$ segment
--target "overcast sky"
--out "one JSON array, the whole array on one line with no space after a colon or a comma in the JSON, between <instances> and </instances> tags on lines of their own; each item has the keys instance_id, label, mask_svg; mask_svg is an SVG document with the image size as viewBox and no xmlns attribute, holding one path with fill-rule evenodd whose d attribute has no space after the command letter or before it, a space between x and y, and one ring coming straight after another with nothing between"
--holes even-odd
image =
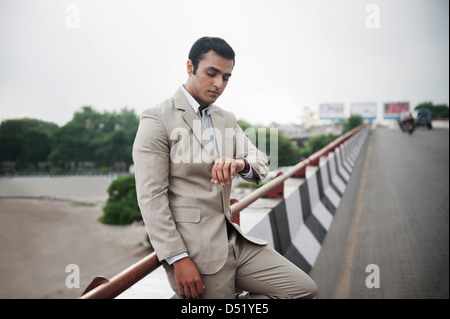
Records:
<instances>
[{"instance_id":1,"label":"overcast sky","mask_svg":"<svg viewBox=\"0 0 450 319\"><path fill-rule=\"evenodd\" d=\"M171 96L186 79L186 63L189 50L194 41L205 35L223 37L236 51L236 65L227 88L216 104L233 112L237 118L266 125L273 121L281 123L298 123L305 105L317 112L320 103L344 103L348 114L351 102L376 102L381 111L382 103L392 101L409 101L413 107L424 101L449 104L449 0L229 0L225 1L205 0L122 0L0 0L0 120L23 117L37 118L63 125L71 120L74 112L87 105L101 111L118 111L124 107L134 109L137 114Z\"/></svg>"}]
</instances>

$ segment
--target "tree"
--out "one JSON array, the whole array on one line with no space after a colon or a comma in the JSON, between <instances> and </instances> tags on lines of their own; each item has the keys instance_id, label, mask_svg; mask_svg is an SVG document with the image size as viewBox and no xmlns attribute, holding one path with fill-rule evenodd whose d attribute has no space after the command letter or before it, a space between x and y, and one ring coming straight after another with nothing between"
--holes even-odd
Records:
<instances>
[{"instance_id":1,"label":"tree","mask_svg":"<svg viewBox=\"0 0 450 319\"><path fill-rule=\"evenodd\" d=\"M425 109L431 110L430 111L433 119L440 118L449 118L449 108L448 106L443 104L435 105L434 106L432 102L425 102L416 106L414 110Z\"/></svg>"},{"instance_id":2,"label":"tree","mask_svg":"<svg viewBox=\"0 0 450 319\"><path fill-rule=\"evenodd\" d=\"M15 161L20 156L23 142L23 138L21 136L12 134L0 134L0 161Z\"/></svg>"},{"instance_id":3,"label":"tree","mask_svg":"<svg viewBox=\"0 0 450 319\"><path fill-rule=\"evenodd\" d=\"M246 128L244 132L257 148L264 152L272 160L276 155L277 159L277 166L288 166L295 165L300 160L300 148L288 138L279 131L275 134L268 128L253 129L250 124L244 121L238 121L239 125ZM274 150L272 145L277 145L277 154L273 154ZM259 139L264 137L264 141Z\"/></svg>"},{"instance_id":4,"label":"tree","mask_svg":"<svg viewBox=\"0 0 450 319\"><path fill-rule=\"evenodd\" d=\"M291 166L297 164L301 158L301 149L294 143L280 132L278 134L278 166Z\"/></svg>"},{"instance_id":5,"label":"tree","mask_svg":"<svg viewBox=\"0 0 450 319\"><path fill-rule=\"evenodd\" d=\"M52 150L49 156L49 159L53 165L60 166L66 168L70 162L77 162L89 160L92 153L89 143L90 137L86 128L78 123L70 122L60 128L54 133L53 140Z\"/></svg>"},{"instance_id":6,"label":"tree","mask_svg":"<svg viewBox=\"0 0 450 319\"><path fill-rule=\"evenodd\" d=\"M139 123L139 119L135 114L133 110L123 109L118 113L114 112L107 112L101 113L89 106L84 106L79 111L75 112L72 120L56 132L53 145L52 152L49 157L53 164L62 163L66 166L68 162L72 162L89 161L94 162L98 165L110 167L116 162L124 162L128 165L132 164L132 147Z\"/></svg>"},{"instance_id":7,"label":"tree","mask_svg":"<svg viewBox=\"0 0 450 319\"><path fill-rule=\"evenodd\" d=\"M94 150L94 157L97 162L103 165L110 166L115 162L121 161L128 162L129 158L127 151L127 143L124 131L120 130L115 130L115 131L102 135L96 138L92 143Z\"/></svg>"},{"instance_id":8,"label":"tree","mask_svg":"<svg viewBox=\"0 0 450 319\"><path fill-rule=\"evenodd\" d=\"M85 128L86 132L88 132L88 135L92 138L100 134L105 131L110 131L115 128L107 129L111 127L111 125L108 120L108 113L102 114L88 106L84 106L80 111L75 112L73 118L70 122L78 125ZM107 128L104 127L107 126Z\"/></svg>"},{"instance_id":9,"label":"tree","mask_svg":"<svg viewBox=\"0 0 450 319\"><path fill-rule=\"evenodd\" d=\"M247 129L252 127L252 125L246 121L241 119L242 120L237 120L238 125L240 126L243 131L245 131Z\"/></svg>"},{"instance_id":10,"label":"tree","mask_svg":"<svg viewBox=\"0 0 450 319\"><path fill-rule=\"evenodd\" d=\"M35 164L41 161L46 161L47 157L51 150L51 144L50 137L46 134L38 131L32 130L28 130L23 135L23 141L22 145L21 154L19 157L21 162L30 162Z\"/></svg>"},{"instance_id":11,"label":"tree","mask_svg":"<svg viewBox=\"0 0 450 319\"><path fill-rule=\"evenodd\" d=\"M348 132L357 127L363 123L363 117L357 114L353 114L344 121L343 126L343 133L346 134L344 133Z\"/></svg>"},{"instance_id":12,"label":"tree","mask_svg":"<svg viewBox=\"0 0 450 319\"><path fill-rule=\"evenodd\" d=\"M317 151L321 149L332 142L333 140L337 138L337 136L334 136L330 134L328 135L320 135L309 138L304 144L304 145L301 149L301 157L303 158L307 158Z\"/></svg>"},{"instance_id":13,"label":"tree","mask_svg":"<svg viewBox=\"0 0 450 319\"><path fill-rule=\"evenodd\" d=\"M94 162L98 165L111 166L116 162L125 162L128 167L132 162L132 148L139 122L139 118L134 111L124 107L120 112L99 112L90 106L84 106L75 112L71 121L60 127L53 123L34 119L14 119L3 121L0 125L0 161L15 161L19 163L36 162L48 160L54 165L63 168L68 168L69 164L85 161Z\"/></svg>"},{"instance_id":14,"label":"tree","mask_svg":"<svg viewBox=\"0 0 450 319\"><path fill-rule=\"evenodd\" d=\"M11 160L19 163L45 161L47 156L50 152L51 144L51 135L59 128L55 123L34 119L25 118L21 119L11 119L3 121L0 125L0 161Z\"/></svg>"},{"instance_id":15,"label":"tree","mask_svg":"<svg viewBox=\"0 0 450 319\"><path fill-rule=\"evenodd\" d=\"M133 162L132 159L132 149L134 141L137 131L139 123L139 117L135 114L134 110L130 110L127 108L123 108L117 115L117 119L118 129L124 133L123 152L124 153L121 158L129 165Z\"/></svg>"},{"instance_id":16,"label":"tree","mask_svg":"<svg viewBox=\"0 0 450 319\"><path fill-rule=\"evenodd\" d=\"M37 131L45 134L50 135L58 128L57 124L36 119L24 118L20 119L11 119L3 121L0 125L0 135L3 134L21 135L30 130Z\"/></svg>"}]
</instances>

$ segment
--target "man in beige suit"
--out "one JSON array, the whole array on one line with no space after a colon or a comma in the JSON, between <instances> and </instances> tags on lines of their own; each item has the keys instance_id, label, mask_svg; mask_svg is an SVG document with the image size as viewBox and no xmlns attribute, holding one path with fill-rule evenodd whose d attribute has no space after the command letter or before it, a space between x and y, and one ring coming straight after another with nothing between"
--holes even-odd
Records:
<instances>
[{"instance_id":1,"label":"man in beige suit","mask_svg":"<svg viewBox=\"0 0 450 319\"><path fill-rule=\"evenodd\" d=\"M230 205L231 183L237 172L246 180L259 184L268 172L268 158L252 144L237 123L234 115L213 104L224 91L234 67L234 51L223 39L205 37L196 41L190 51L187 65L188 81L176 91L174 96L155 107L147 110L142 114L133 149L137 195L140 208L149 236L151 244L167 273L170 285L179 298L234 298L236 289L246 291L241 296L251 297L296 298L316 298L317 288L312 280L302 271L279 254L264 241L246 236L238 225L231 222Z\"/></svg>"}]
</instances>

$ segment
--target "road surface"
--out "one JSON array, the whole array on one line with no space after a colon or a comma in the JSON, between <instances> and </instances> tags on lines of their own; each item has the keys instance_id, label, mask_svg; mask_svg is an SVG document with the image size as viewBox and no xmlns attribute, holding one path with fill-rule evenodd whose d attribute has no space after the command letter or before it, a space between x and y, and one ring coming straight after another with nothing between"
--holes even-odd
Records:
<instances>
[{"instance_id":1,"label":"road surface","mask_svg":"<svg viewBox=\"0 0 450 319\"><path fill-rule=\"evenodd\" d=\"M319 298L449 298L449 131L442 129L417 129L411 137L399 130L378 128L373 130L356 164L329 231L325 239L320 253L310 274L319 287Z\"/></svg>"}]
</instances>

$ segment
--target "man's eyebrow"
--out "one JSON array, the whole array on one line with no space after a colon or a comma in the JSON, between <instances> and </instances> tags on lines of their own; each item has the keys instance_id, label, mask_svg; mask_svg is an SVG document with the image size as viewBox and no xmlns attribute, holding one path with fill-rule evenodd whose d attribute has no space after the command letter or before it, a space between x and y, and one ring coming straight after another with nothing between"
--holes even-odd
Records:
<instances>
[{"instance_id":1,"label":"man's eyebrow","mask_svg":"<svg viewBox=\"0 0 450 319\"><path fill-rule=\"evenodd\" d=\"M206 68L208 69L215 72L222 74L222 71L221 70L216 68L212 66L210 66ZM224 75L229 76L233 75L230 73L225 73Z\"/></svg>"}]
</instances>

